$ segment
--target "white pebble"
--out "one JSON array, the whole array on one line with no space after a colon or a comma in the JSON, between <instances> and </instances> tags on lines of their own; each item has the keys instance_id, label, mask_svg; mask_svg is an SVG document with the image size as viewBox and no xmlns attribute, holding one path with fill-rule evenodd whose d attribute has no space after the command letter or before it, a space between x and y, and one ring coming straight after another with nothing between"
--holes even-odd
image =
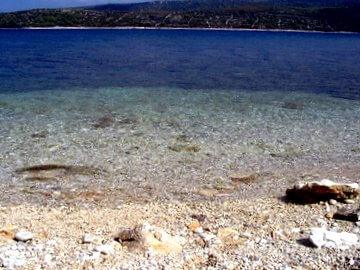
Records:
<instances>
[{"instance_id":1,"label":"white pebble","mask_svg":"<svg viewBox=\"0 0 360 270\"><path fill-rule=\"evenodd\" d=\"M345 199L344 202L346 204L353 204L356 202L353 200L349 199Z\"/></svg>"},{"instance_id":2,"label":"white pebble","mask_svg":"<svg viewBox=\"0 0 360 270\"><path fill-rule=\"evenodd\" d=\"M252 235L250 234L252 233L246 232L242 233L239 235L243 238L251 238Z\"/></svg>"},{"instance_id":3,"label":"white pebble","mask_svg":"<svg viewBox=\"0 0 360 270\"><path fill-rule=\"evenodd\" d=\"M44 261L46 264L50 264L52 260L52 256L50 254L46 254L44 257Z\"/></svg>"},{"instance_id":4,"label":"white pebble","mask_svg":"<svg viewBox=\"0 0 360 270\"><path fill-rule=\"evenodd\" d=\"M32 233L27 231L20 231L15 234L14 239L18 241L25 242L31 240L33 237Z\"/></svg>"},{"instance_id":5,"label":"white pebble","mask_svg":"<svg viewBox=\"0 0 360 270\"><path fill-rule=\"evenodd\" d=\"M107 245L101 245L96 247L95 246L94 251L99 252L102 254L107 255L111 254L112 252L113 251L111 246Z\"/></svg>"},{"instance_id":6,"label":"white pebble","mask_svg":"<svg viewBox=\"0 0 360 270\"><path fill-rule=\"evenodd\" d=\"M337 203L338 202L334 199L330 199L329 202L330 205L336 205Z\"/></svg>"},{"instance_id":7,"label":"white pebble","mask_svg":"<svg viewBox=\"0 0 360 270\"><path fill-rule=\"evenodd\" d=\"M92 235L88 234L84 234L82 239L82 243L84 244L88 244L94 242L95 240L95 239Z\"/></svg>"}]
</instances>

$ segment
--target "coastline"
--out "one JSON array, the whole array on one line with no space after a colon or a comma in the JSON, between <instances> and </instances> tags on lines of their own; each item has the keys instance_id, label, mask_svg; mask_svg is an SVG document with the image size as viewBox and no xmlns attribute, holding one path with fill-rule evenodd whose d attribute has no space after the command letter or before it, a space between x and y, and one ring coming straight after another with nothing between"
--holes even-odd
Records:
<instances>
[{"instance_id":1,"label":"coastline","mask_svg":"<svg viewBox=\"0 0 360 270\"><path fill-rule=\"evenodd\" d=\"M302 33L308 33L337 34L360 34L359 32L335 31L327 31L307 30L285 29L264 29L242 28L208 28L196 27L192 28L180 27L143 27L130 26L126 27L34 27L12 28L0 28L0 30L178 30L201 31L239 31L239 32L243 31L264 32L279 32Z\"/></svg>"}]
</instances>

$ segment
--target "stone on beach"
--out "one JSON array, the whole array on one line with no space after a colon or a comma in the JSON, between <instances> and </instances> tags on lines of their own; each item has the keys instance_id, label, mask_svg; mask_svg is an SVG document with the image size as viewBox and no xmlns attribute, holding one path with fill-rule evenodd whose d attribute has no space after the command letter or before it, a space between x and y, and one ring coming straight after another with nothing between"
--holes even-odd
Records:
<instances>
[{"instance_id":1,"label":"stone on beach","mask_svg":"<svg viewBox=\"0 0 360 270\"><path fill-rule=\"evenodd\" d=\"M316 203L322 201L327 201L333 199L339 201L343 201L347 199L353 199L359 196L360 192L359 184L355 183L348 184L346 183L336 183L332 181L327 179L322 179L324 180L311 182L306 183L302 182L297 183L293 188L290 188L286 190L287 199L294 202L303 203Z\"/></svg>"},{"instance_id":2,"label":"stone on beach","mask_svg":"<svg viewBox=\"0 0 360 270\"><path fill-rule=\"evenodd\" d=\"M108 245L98 245L100 246L96 246L94 249L95 252L98 252L104 255L108 255L112 253L113 251L113 250L112 246Z\"/></svg>"},{"instance_id":3,"label":"stone on beach","mask_svg":"<svg viewBox=\"0 0 360 270\"><path fill-rule=\"evenodd\" d=\"M182 247L176 239L163 230L152 226L146 223L137 225L134 229L126 229L120 232L114 239L118 241L132 251L148 251L156 253L177 253L181 251Z\"/></svg>"},{"instance_id":4,"label":"stone on beach","mask_svg":"<svg viewBox=\"0 0 360 270\"><path fill-rule=\"evenodd\" d=\"M360 221L360 206L356 206L358 207L353 207L351 208L345 207L338 210L333 216L334 219L344 220L353 222L357 222Z\"/></svg>"},{"instance_id":5,"label":"stone on beach","mask_svg":"<svg viewBox=\"0 0 360 270\"><path fill-rule=\"evenodd\" d=\"M217 233L218 240L219 238L223 245L230 246L236 246L245 242L246 240L245 238L241 237L237 231L233 229L229 228L219 228L219 229Z\"/></svg>"},{"instance_id":6,"label":"stone on beach","mask_svg":"<svg viewBox=\"0 0 360 270\"><path fill-rule=\"evenodd\" d=\"M310 232L310 236L309 239L310 241L315 247L320 248L325 247L330 248L347 249L353 246L358 244L358 238L356 234L345 232L339 232L329 231L324 228L312 228Z\"/></svg>"},{"instance_id":7,"label":"stone on beach","mask_svg":"<svg viewBox=\"0 0 360 270\"><path fill-rule=\"evenodd\" d=\"M88 234L84 234L82 238L82 243L85 244L89 244L94 242L95 240L95 239L92 235Z\"/></svg>"},{"instance_id":8,"label":"stone on beach","mask_svg":"<svg viewBox=\"0 0 360 270\"><path fill-rule=\"evenodd\" d=\"M25 231L20 231L16 233L15 232L14 238L16 241L25 242L32 240L33 236L33 234L31 232L27 231L23 230Z\"/></svg>"}]
</instances>

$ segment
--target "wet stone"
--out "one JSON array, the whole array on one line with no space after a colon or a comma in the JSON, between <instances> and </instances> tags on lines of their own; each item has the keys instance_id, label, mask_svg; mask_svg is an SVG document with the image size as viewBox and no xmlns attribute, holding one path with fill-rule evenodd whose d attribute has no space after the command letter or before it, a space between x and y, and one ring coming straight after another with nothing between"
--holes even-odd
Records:
<instances>
[{"instance_id":1,"label":"wet stone","mask_svg":"<svg viewBox=\"0 0 360 270\"><path fill-rule=\"evenodd\" d=\"M283 107L284 108L292 110L302 110L304 109L304 105L299 103L289 102L284 102Z\"/></svg>"},{"instance_id":2,"label":"wet stone","mask_svg":"<svg viewBox=\"0 0 360 270\"><path fill-rule=\"evenodd\" d=\"M180 152L195 153L200 151L201 149L201 147L197 145L187 145L178 144L167 147L174 152Z\"/></svg>"},{"instance_id":3,"label":"wet stone","mask_svg":"<svg viewBox=\"0 0 360 270\"><path fill-rule=\"evenodd\" d=\"M46 138L48 135L48 131L44 130L36 133L31 134L31 138L38 138L38 139L42 138Z\"/></svg>"},{"instance_id":4,"label":"wet stone","mask_svg":"<svg viewBox=\"0 0 360 270\"><path fill-rule=\"evenodd\" d=\"M257 174L245 175L237 174L233 174L229 176L229 177L234 185L237 185L241 183L251 183L256 181L257 179Z\"/></svg>"}]
</instances>

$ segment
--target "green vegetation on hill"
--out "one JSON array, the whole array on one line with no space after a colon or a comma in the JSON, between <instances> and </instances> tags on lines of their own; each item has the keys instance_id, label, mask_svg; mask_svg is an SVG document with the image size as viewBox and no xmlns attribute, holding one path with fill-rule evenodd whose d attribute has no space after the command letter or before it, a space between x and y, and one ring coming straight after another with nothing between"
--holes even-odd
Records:
<instances>
[{"instance_id":1,"label":"green vegetation on hill","mask_svg":"<svg viewBox=\"0 0 360 270\"><path fill-rule=\"evenodd\" d=\"M0 13L0 28L42 27L171 27L198 28L241 28L264 29L283 29L329 31L347 31L360 32L360 4L353 4L351 0L332 0L328 2L333 4L324 5L324 0L315 0L312 5L305 5L306 0L266 0L262 1L252 0L245 1L227 0L198 0L182 2L182 9L178 1L120 5L106 5L94 7L71 9L47 9L8 13ZM274 2L278 5L270 5Z\"/></svg>"}]
</instances>

